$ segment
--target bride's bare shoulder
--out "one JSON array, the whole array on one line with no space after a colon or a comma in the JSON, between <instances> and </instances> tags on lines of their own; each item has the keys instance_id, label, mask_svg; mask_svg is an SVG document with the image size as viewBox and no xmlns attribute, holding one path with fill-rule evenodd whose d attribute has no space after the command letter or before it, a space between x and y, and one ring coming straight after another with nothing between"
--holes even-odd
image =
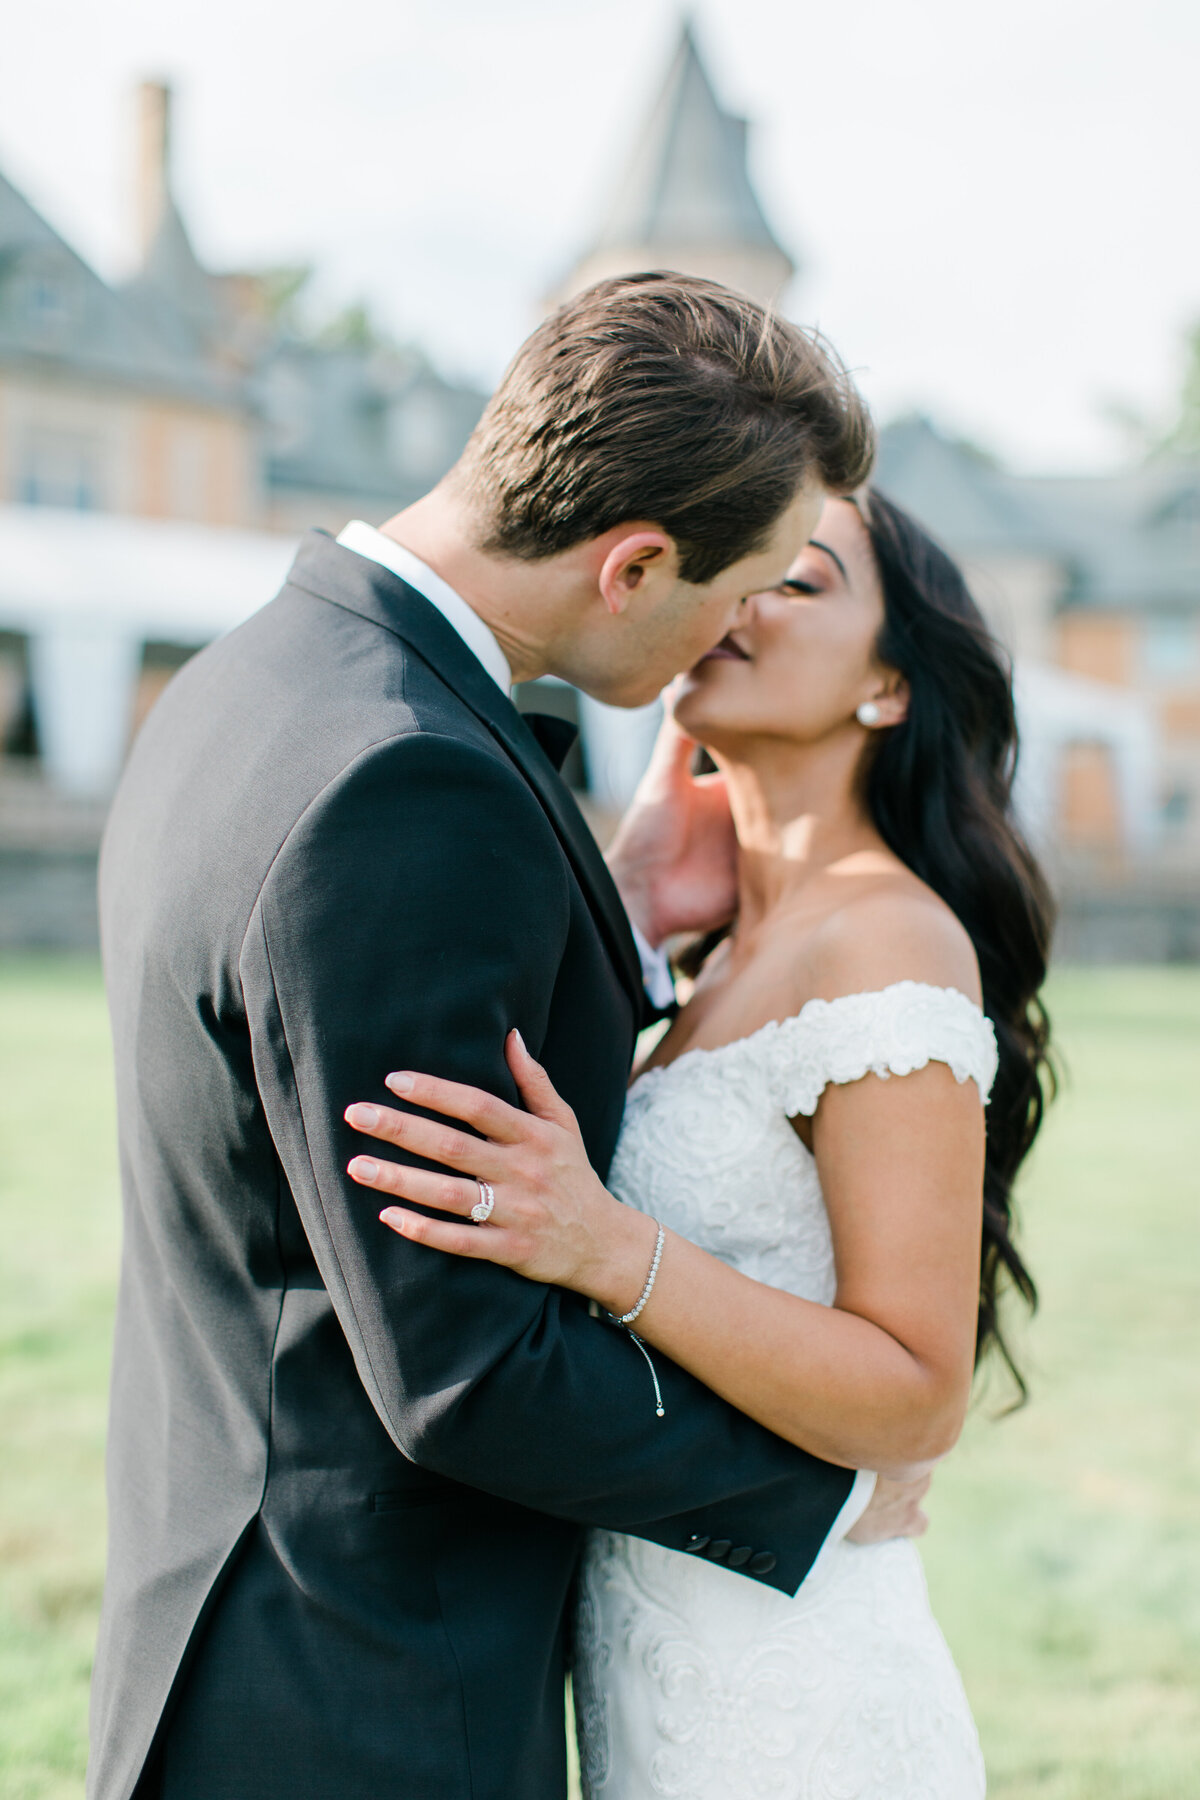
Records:
<instances>
[{"instance_id":1,"label":"bride's bare shoulder","mask_svg":"<svg viewBox=\"0 0 1200 1800\"><path fill-rule=\"evenodd\" d=\"M979 1004L982 997L978 964L973 944L964 926L946 903L907 869L873 884L832 911L808 945L809 979L813 996L832 999L844 994L874 991L904 980L957 989Z\"/></svg>"}]
</instances>

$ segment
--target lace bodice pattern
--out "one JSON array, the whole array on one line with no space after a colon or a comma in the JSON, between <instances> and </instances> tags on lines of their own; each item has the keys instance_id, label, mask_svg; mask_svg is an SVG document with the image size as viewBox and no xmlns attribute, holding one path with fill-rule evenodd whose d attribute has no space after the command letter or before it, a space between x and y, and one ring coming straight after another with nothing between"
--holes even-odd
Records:
<instances>
[{"instance_id":1,"label":"lace bodice pattern","mask_svg":"<svg viewBox=\"0 0 1200 1800\"><path fill-rule=\"evenodd\" d=\"M809 1002L798 1014L717 1049L686 1051L671 1064L646 1071L632 1086L608 1184L614 1193L754 1278L812 1300L831 1303L836 1283L830 1231L814 1160L787 1120L812 1115L827 1084L854 1082L870 1072L885 1078L910 1074L934 1060L946 1063L960 1083L973 1078L986 1104L998 1059L993 1028L976 1006L959 992L906 981L880 991Z\"/></svg>"},{"instance_id":2,"label":"lace bodice pattern","mask_svg":"<svg viewBox=\"0 0 1200 1800\"><path fill-rule=\"evenodd\" d=\"M982 1762L962 1686L928 1606L919 1558L912 1543L835 1547L793 1599L725 1569L634 1538L596 1531L585 1555L577 1629L575 1688L585 1795L598 1800L977 1800L983 1793ZM974 1081L985 1105L998 1064L994 1030L978 1008L960 992L907 981L873 992L811 1002L799 1013L716 1050L695 1049L641 1075L632 1085L609 1183L615 1193L750 1276L818 1303L831 1304L837 1286L831 1235L814 1159L788 1121L813 1114L827 1084L910 1074L935 1060L947 1064L959 1082Z\"/></svg>"}]
</instances>

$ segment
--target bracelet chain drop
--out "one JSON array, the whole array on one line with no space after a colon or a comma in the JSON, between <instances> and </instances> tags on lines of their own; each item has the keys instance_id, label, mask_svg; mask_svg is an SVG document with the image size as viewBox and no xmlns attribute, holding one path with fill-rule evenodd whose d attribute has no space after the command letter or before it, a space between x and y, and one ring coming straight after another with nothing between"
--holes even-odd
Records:
<instances>
[{"instance_id":1,"label":"bracelet chain drop","mask_svg":"<svg viewBox=\"0 0 1200 1800\"><path fill-rule=\"evenodd\" d=\"M627 1328L635 1322L643 1310L649 1299L656 1281L665 1242L665 1232L663 1227L655 1221L657 1233L654 1253L649 1272L644 1287L634 1307L623 1315L609 1314L613 1322Z\"/></svg>"}]
</instances>

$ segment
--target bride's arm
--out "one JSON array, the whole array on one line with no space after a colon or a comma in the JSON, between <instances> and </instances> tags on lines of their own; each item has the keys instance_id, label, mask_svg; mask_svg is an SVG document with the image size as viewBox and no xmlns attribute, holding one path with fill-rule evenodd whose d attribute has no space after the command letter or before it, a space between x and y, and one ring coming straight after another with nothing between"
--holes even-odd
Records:
<instances>
[{"instance_id":1,"label":"bride's arm","mask_svg":"<svg viewBox=\"0 0 1200 1800\"><path fill-rule=\"evenodd\" d=\"M816 1305L744 1276L685 1240L669 1238L650 1300L635 1327L642 1336L779 1435L848 1467L884 1469L937 1459L957 1441L969 1399L978 1305L983 1153L982 1107L973 1081L960 1087L944 1064L934 1064L904 1079L868 1077L848 1086L826 1088L813 1122L813 1144L833 1234L838 1279L834 1307Z\"/></svg>"},{"instance_id":2,"label":"bride's arm","mask_svg":"<svg viewBox=\"0 0 1200 1800\"><path fill-rule=\"evenodd\" d=\"M813 1121L813 1145L833 1232L839 1286L833 1308L806 1301L743 1275L669 1231L652 1293L636 1323L637 1333L758 1422L812 1453L851 1468L885 1469L933 1460L953 1447L965 1415L972 1373L978 1297L984 1139L982 1110L974 1081L959 1085L947 1067L935 1062L916 1074L826 1088ZM462 1173L467 1179L360 1157L349 1170L364 1186L452 1215L448 1220L389 1205L380 1216L405 1237L452 1253L486 1257L534 1278L585 1293L617 1316L633 1308L644 1286L657 1238L654 1222L609 1195L587 1163L571 1113L513 1033L507 1055L530 1112L522 1113L481 1092L417 1075L388 1078L408 1104L461 1119L482 1138L406 1113L351 1107L346 1118L359 1129ZM496 1208L486 1227L460 1223L479 1200L479 1177L495 1186Z\"/></svg>"}]
</instances>

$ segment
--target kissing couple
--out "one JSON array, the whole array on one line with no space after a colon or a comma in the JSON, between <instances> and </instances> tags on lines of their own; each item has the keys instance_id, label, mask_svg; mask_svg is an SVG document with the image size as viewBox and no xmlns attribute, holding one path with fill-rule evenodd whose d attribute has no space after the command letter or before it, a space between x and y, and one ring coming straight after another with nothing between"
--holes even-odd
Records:
<instances>
[{"instance_id":1,"label":"kissing couple","mask_svg":"<svg viewBox=\"0 0 1200 1800\"><path fill-rule=\"evenodd\" d=\"M929 1467L956 1442L980 1353L1005 1347L996 1308L1004 1284L1033 1289L1010 1233L1010 1188L1040 1121L1048 896L1010 808L1015 736L1010 679L957 570L908 517L869 488L873 427L845 371L822 342L713 283L657 272L600 283L552 315L521 348L452 473L383 527L309 534L280 595L181 670L141 731L114 804L101 857L102 935L114 1035L125 1217L109 1450L110 1549L92 1707L91 1800L562 1800L567 1788L563 1684L569 1667L588 1800L973 1800L985 1790L979 1745L959 1677L930 1611L915 1543ZM652 765L604 861L560 775L564 730L516 711L509 688L550 673L618 707L647 704L682 670ZM685 940L689 999L677 1007L661 946ZM667 1024L630 1083L640 1031Z\"/></svg>"}]
</instances>

